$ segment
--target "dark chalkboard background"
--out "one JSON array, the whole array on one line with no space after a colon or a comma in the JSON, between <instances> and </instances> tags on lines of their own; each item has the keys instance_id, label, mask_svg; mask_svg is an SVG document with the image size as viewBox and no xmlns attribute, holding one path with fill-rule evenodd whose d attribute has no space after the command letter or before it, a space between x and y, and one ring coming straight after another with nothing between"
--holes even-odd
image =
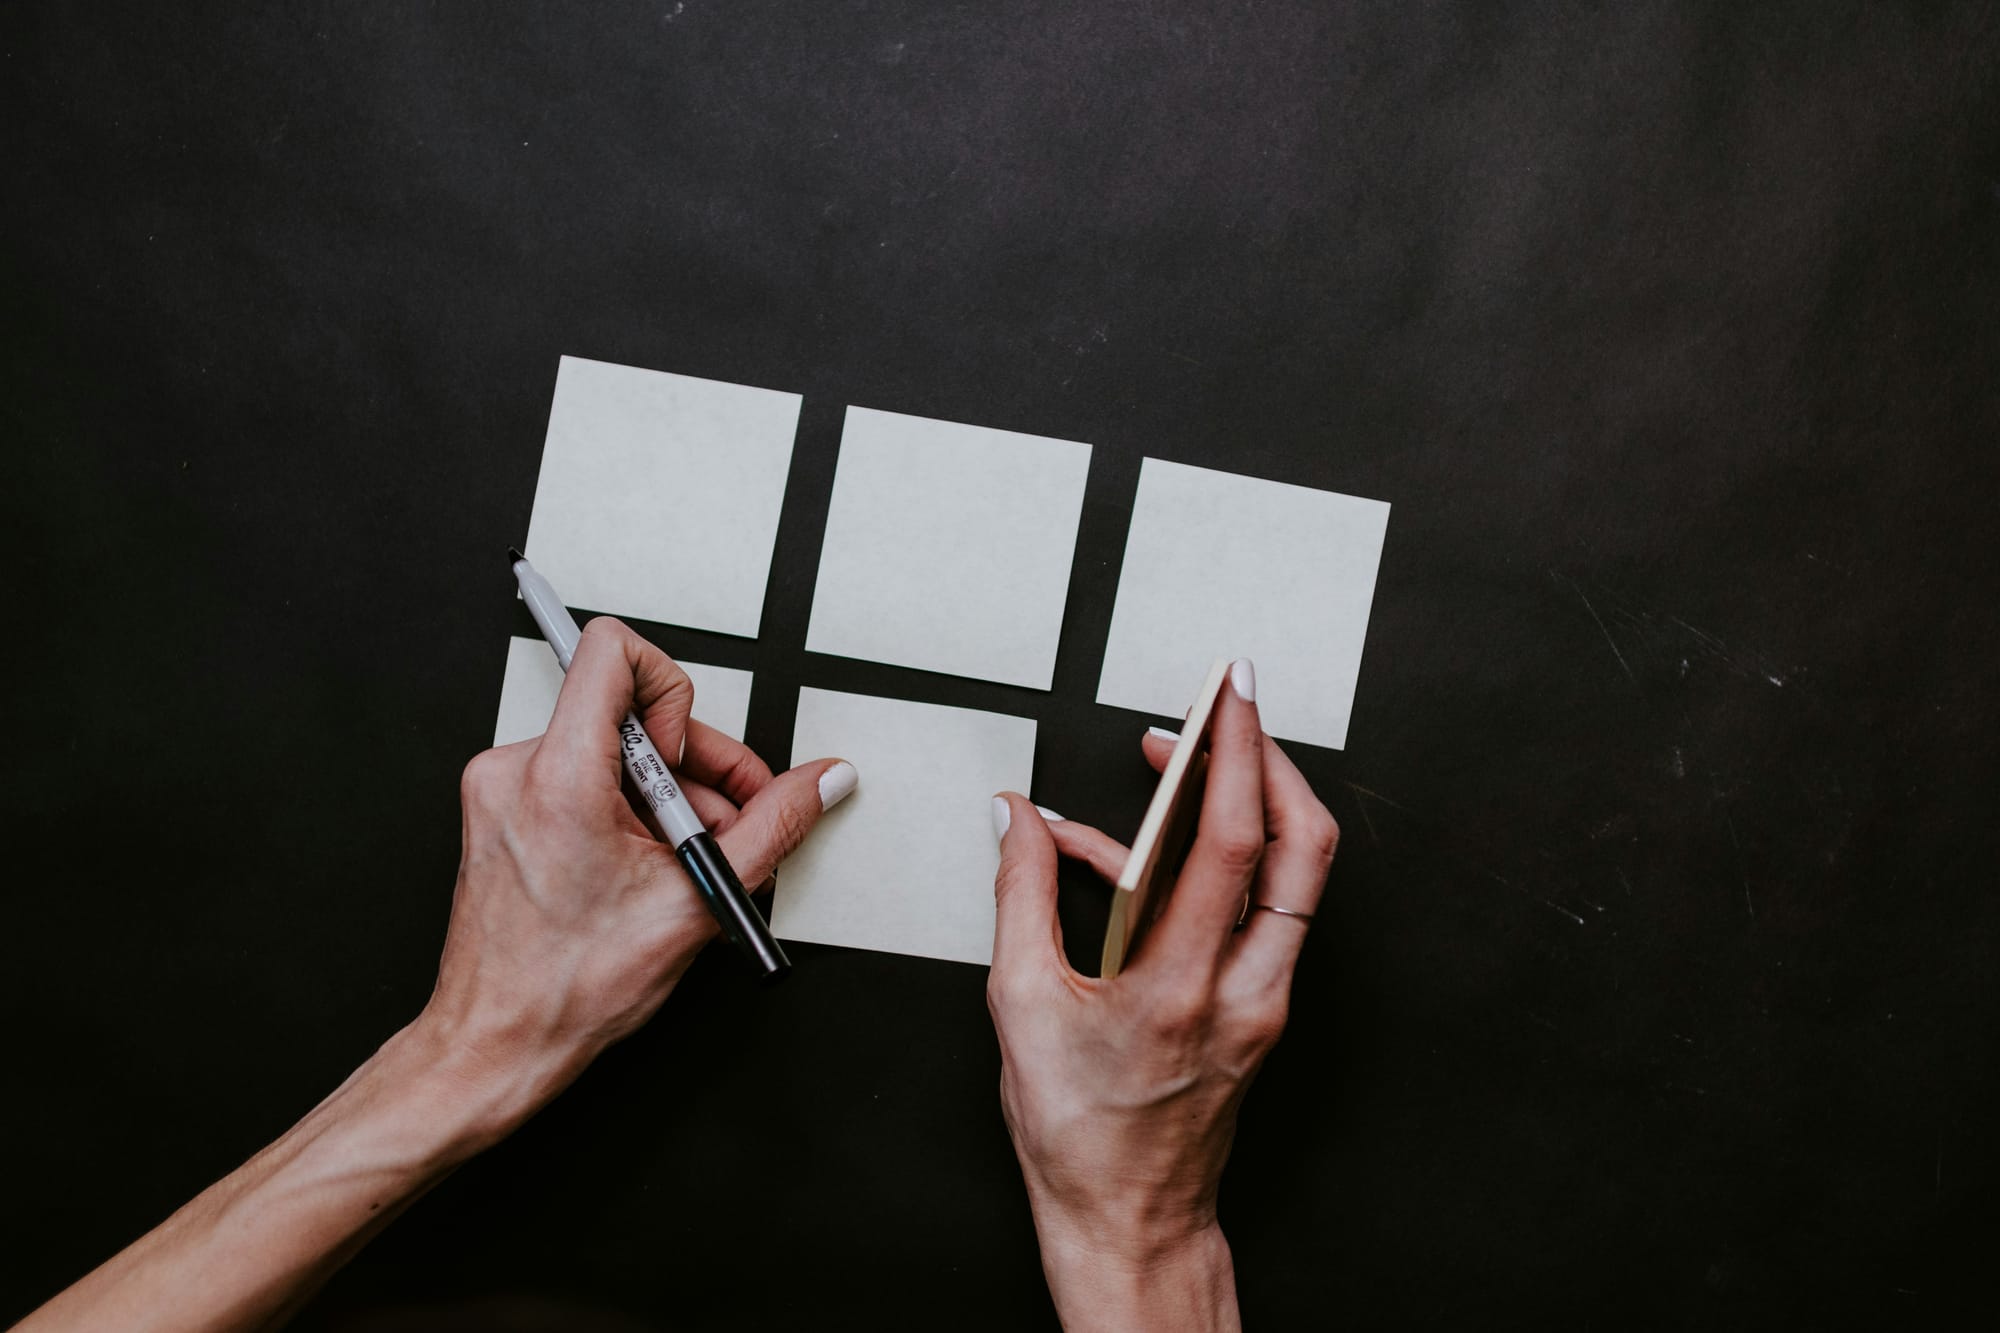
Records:
<instances>
[{"instance_id":1,"label":"dark chalkboard background","mask_svg":"<svg viewBox=\"0 0 2000 1333\"><path fill-rule=\"evenodd\" d=\"M287 1127L424 1001L457 859L456 775L491 732L507 634L528 631L499 552L525 532L559 353L802 391L807 398L760 642L642 626L671 651L758 671L750 740L783 761L800 682L1013 711L1040 719L1036 799L1129 830L1146 795L1133 716L1092 702L1140 458L1153 455L1389 500L1394 507L1348 749L1292 748L1346 829L1326 908L1303 961L1292 1028L1249 1100L1222 1201L1253 1326L1736 1327L1943 1322L1989 1298L1996 1228L1995 535L2000 203L2000 26L1986 5L902 4L12 4L0 16L4 214L7 907L0 975L8 1026L0 1315L23 1313ZM768 996L710 956L659 1016L516 1138L433 1193L328 1286L303 1327L1003 1328L1053 1323L995 1094L997 1063L977 968L801 946L796 980ZM1045 694L804 655L804 623L846 402L1089 441L1096 446L1055 691Z\"/></svg>"}]
</instances>

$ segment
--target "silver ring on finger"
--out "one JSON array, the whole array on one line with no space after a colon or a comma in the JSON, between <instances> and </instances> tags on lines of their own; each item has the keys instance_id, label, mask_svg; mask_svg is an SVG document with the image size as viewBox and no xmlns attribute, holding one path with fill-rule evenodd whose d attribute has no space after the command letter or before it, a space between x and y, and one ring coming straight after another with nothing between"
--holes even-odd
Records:
<instances>
[{"instance_id":1,"label":"silver ring on finger","mask_svg":"<svg viewBox=\"0 0 2000 1333\"><path fill-rule=\"evenodd\" d=\"M1309 927L1314 919L1313 914L1270 904L1254 902L1246 895L1243 907L1234 928L1240 930L1245 927L1252 911L1265 911L1296 919Z\"/></svg>"},{"instance_id":2,"label":"silver ring on finger","mask_svg":"<svg viewBox=\"0 0 2000 1333\"><path fill-rule=\"evenodd\" d=\"M1254 911L1266 911L1293 918L1305 923L1310 924L1314 919L1314 914L1269 904L1261 904L1253 903L1250 909Z\"/></svg>"}]
</instances>

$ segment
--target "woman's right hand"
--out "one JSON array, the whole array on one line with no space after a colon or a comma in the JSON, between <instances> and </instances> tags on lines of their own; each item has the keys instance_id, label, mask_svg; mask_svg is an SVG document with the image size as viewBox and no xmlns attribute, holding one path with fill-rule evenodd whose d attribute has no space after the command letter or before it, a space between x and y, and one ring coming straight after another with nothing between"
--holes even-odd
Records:
<instances>
[{"instance_id":1,"label":"woman's right hand","mask_svg":"<svg viewBox=\"0 0 2000 1333\"><path fill-rule=\"evenodd\" d=\"M1002 1107L1024 1173L1050 1288L1067 1329L1233 1328L1238 1326L1231 1256L1216 1220L1216 1193L1244 1091L1285 1026L1291 979L1308 920L1254 909L1238 929L1246 901L1310 916L1316 908L1339 835L1335 822L1290 760L1260 729L1251 664L1239 661L1217 705L1202 811L1194 843L1165 908L1127 967L1110 981L1082 976L1066 964L1056 914L1057 854L1082 859L1111 881L1123 866L1126 848L1100 832L1067 820L1047 821L1025 797L1005 793L994 802L1003 855L996 883L996 938L988 995L1002 1050ZM1152 734L1142 743L1153 766L1163 767L1173 742Z\"/></svg>"},{"instance_id":2,"label":"woman's right hand","mask_svg":"<svg viewBox=\"0 0 2000 1333\"><path fill-rule=\"evenodd\" d=\"M661 754L673 756L681 787L745 884L758 885L797 847L826 808L856 786L854 767L833 759L815 760L776 776L747 746L691 718L693 687L686 673L661 650L612 617L596 617L584 629L544 736L482 753L467 766L463 783L463 853L436 989L414 1027L474 1084L502 1090L496 1132L508 1129L568 1084L602 1049L632 1032L655 1012L701 949L718 933L717 923L669 845L650 829L625 793L619 723L634 713Z\"/></svg>"}]
</instances>

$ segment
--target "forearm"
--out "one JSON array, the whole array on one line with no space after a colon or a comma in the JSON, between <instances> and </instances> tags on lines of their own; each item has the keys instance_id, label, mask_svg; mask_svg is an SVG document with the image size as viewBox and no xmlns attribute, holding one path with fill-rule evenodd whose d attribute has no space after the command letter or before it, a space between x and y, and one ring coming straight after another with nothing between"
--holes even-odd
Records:
<instances>
[{"instance_id":1,"label":"forearm","mask_svg":"<svg viewBox=\"0 0 2000 1333\"><path fill-rule=\"evenodd\" d=\"M1184 1239L1153 1244L1109 1243L1104 1238L1089 1236L1038 1211L1036 1221L1045 1272L1061 1322L1067 1333L1132 1333L1162 1329L1235 1333L1241 1329L1230 1249L1218 1225Z\"/></svg>"},{"instance_id":2,"label":"forearm","mask_svg":"<svg viewBox=\"0 0 2000 1333\"><path fill-rule=\"evenodd\" d=\"M31 1315L22 1329L257 1329L271 1326L289 1314L383 1225L461 1163L504 1135L538 1103L537 1089L462 1070L426 1029L414 1025L398 1033L301 1122L243 1166L205 1191L145 1236Z\"/></svg>"}]
</instances>

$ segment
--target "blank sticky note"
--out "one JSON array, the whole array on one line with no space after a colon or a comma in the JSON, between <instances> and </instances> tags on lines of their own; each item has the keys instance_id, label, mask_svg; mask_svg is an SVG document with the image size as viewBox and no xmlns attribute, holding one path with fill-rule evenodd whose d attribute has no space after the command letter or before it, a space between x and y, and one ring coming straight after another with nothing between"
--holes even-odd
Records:
<instances>
[{"instance_id":1,"label":"blank sticky note","mask_svg":"<svg viewBox=\"0 0 2000 1333\"><path fill-rule=\"evenodd\" d=\"M813 651L1041 689L1051 685L1091 450L1089 445L849 406L846 416L806 644Z\"/></svg>"},{"instance_id":2,"label":"blank sticky note","mask_svg":"<svg viewBox=\"0 0 2000 1333\"><path fill-rule=\"evenodd\" d=\"M798 395L565 356L561 358L525 550L574 607L748 637L757 636L800 407Z\"/></svg>"},{"instance_id":3,"label":"blank sticky note","mask_svg":"<svg viewBox=\"0 0 2000 1333\"><path fill-rule=\"evenodd\" d=\"M991 797L1003 788L1026 792L1032 775L1036 725L1030 718L807 688L800 691L792 762L837 755L854 763L861 777L857 791L825 816L778 873L771 924L780 938L990 965L994 922L993 883L999 859L991 821Z\"/></svg>"},{"instance_id":4,"label":"blank sticky note","mask_svg":"<svg viewBox=\"0 0 2000 1333\"><path fill-rule=\"evenodd\" d=\"M565 675L550 648L540 639L510 638L493 744L498 747L545 733ZM743 737L753 677L750 671L679 661L695 687L692 716L738 740Z\"/></svg>"},{"instance_id":5,"label":"blank sticky note","mask_svg":"<svg viewBox=\"0 0 2000 1333\"><path fill-rule=\"evenodd\" d=\"M1274 736L1335 748L1344 747L1390 506L1384 502L1146 458L1143 462L1097 697L1099 703L1176 718L1183 715L1211 662L1219 657L1253 659L1263 728Z\"/></svg>"}]
</instances>

